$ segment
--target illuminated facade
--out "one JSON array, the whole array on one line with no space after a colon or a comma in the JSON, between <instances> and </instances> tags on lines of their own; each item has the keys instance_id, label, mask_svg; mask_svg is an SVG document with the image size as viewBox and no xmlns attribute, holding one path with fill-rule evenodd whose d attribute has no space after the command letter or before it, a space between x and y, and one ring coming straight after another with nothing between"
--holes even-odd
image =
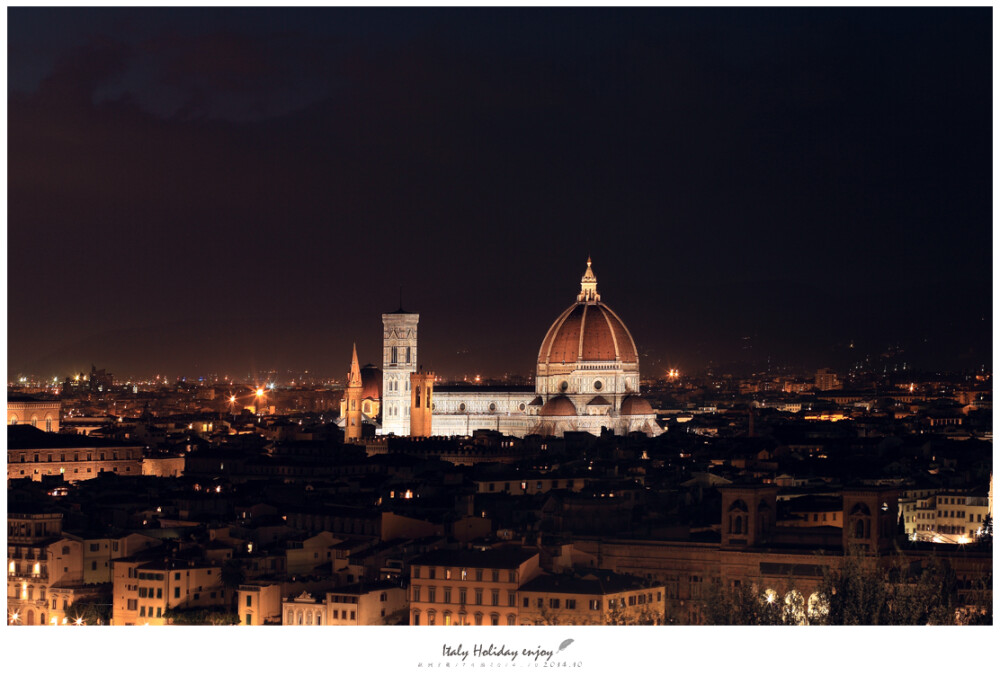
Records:
<instances>
[{"instance_id":1,"label":"illuminated facade","mask_svg":"<svg viewBox=\"0 0 1000 684\"><path fill-rule=\"evenodd\" d=\"M377 420L381 409L381 392L382 378L380 369L371 363L360 368L360 372L362 384L361 399L361 412L367 421L373 422ZM346 398L341 398L340 403L340 416L346 415Z\"/></svg>"},{"instance_id":2,"label":"illuminated facade","mask_svg":"<svg viewBox=\"0 0 1000 684\"><path fill-rule=\"evenodd\" d=\"M432 437L432 411L434 396L434 375L430 373L411 373L410 378L411 393L410 412L410 436L417 437Z\"/></svg>"},{"instance_id":3,"label":"illuminated facade","mask_svg":"<svg viewBox=\"0 0 1000 684\"><path fill-rule=\"evenodd\" d=\"M635 578L602 571L591 571L578 575L546 574L535 578L520 588L518 625L601 625L624 624L662 624L664 617L664 585L642 582Z\"/></svg>"},{"instance_id":4,"label":"illuminated facade","mask_svg":"<svg viewBox=\"0 0 1000 684\"><path fill-rule=\"evenodd\" d=\"M345 441L356 441L362 437L362 427L361 396L363 388L357 355L356 344L352 351L352 359L345 396L346 412L341 414L345 417L344 423Z\"/></svg>"},{"instance_id":5,"label":"illuminated facade","mask_svg":"<svg viewBox=\"0 0 1000 684\"><path fill-rule=\"evenodd\" d=\"M419 370L417 362L417 331L419 320L419 314L407 312L401 308L394 312L383 314L382 426L381 434L409 435L410 424L409 408L410 404L410 374Z\"/></svg>"},{"instance_id":6,"label":"illuminated facade","mask_svg":"<svg viewBox=\"0 0 1000 684\"><path fill-rule=\"evenodd\" d=\"M61 476L68 482L91 479L104 472L127 476L143 475L144 447L136 444L74 435L49 434L28 426L8 426L8 479L29 478L38 481L44 476Z\"/></svg>"},{"instance_id":7,"label":"illuminated facade","mask_svg":"<svg viewBox=\"0 0 1000 684\"><path fill-rule=\"evenodd\" d=\"M576 301L560 314L544 336L538 355L535 387L436 386L434 392L432 434L436 436L468 436L480 428L520 437L530 434L560 436L568 431L585 431L599 436L605 428L622 435L635 431L655 436L662 432L652 408L639 394L639 365L637 347L622 319L601 300L589 258ZM383 378L384 405L381 434L409 435L408 414L409 402L396 408L396 399L390 397L390 392L409 395L409 377L399 373L405 358L416 369L416 314L398 313L383 315L385 370Z\"/></svg>"},{"instance_id":8,"label":"illuminated facade","mask_svg":"<svg viewBox=\"0 0 1000 684\"><path fill-rule=\"evenodd\" d=\"M7 425L28 425L50 433L57 433L60 428L60 420L61 402L57 400L40 399L29 395L10 394L7 401Z\"/></svg>"},{"instance_id":9,"label":"illuminated facade","mask_svg":"<svg viewBox=\"0 0 1000 684\"><path fill-rule=\"evenodd\" d=\"M478 551L433 551L415 560L411 565L410 600L410 624L433 626L468 625L518 625L518 590L520 585L541 574L538 551L516 547L508 547Z\"/></svg>"},{"instance_id":10,"label":"illuminated facade","mask_svg":"<svg viewBox=\"0 0 1000 684\"><path fill-rule=\"evenodd\" d=\"M906 533L914 540L944 543L970 543L976 540L983 530L983 525L991 510L989 496L972 496L967 492L926 489L909 491L900 500L901 513Z\"/></svg>"},{"instance_id":11,"label":"illuminated facade","mask_svg":"<svg viewBox=\"0 0 1000 684\"><path fill-rule=\"evenodd\" d=\"M173 559L151 561L134 558L113 561L113 625L164 625L172 623L163 613L172 609L229 609L229 599L233 592L222 584L221 568L216 564L200 561Z\"/></svg>"},{"instance_id":12,"label":"illuminated facade","mask_svg":"<svg viewBox=\"0 0 1000 684\"><path fill-rule=\"evenodd\" d=\"M406 590L394 583L382 581L364 584L357 584L340 587L335 591L327 592L320 598L308 592L303 592L297 596L283 599L282 604L282 626L371 626L395 624L402 619L405 625Z\"/></svg>"}]
</instances>

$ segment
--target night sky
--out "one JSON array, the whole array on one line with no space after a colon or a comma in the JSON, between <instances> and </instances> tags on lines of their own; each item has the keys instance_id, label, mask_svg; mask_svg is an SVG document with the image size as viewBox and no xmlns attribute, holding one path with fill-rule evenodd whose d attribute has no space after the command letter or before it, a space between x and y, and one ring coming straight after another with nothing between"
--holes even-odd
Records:
<instances>
[{"instance_id":1,"label":"night sky","mask_svg":"<svg viewBox=\"0 0 1000 684\"><path fill-rule=\"evenodd\" d=\"M381 360L381 313L403 307L420 313L421 363L441 373L528 374L549 324L574 300L589 252L603 299L625 319L641 351L644 377L674 365L693 372L713 361L836 366L897 346L918 368L957 369L989 364L991 351L992 89L991 8L827 9L89 9L9 8L8 13L8 374L65 375L97 365L118 375L254 373L270 369L342 374L356 340L362 363Z\"/></svg>"}]
</instances>

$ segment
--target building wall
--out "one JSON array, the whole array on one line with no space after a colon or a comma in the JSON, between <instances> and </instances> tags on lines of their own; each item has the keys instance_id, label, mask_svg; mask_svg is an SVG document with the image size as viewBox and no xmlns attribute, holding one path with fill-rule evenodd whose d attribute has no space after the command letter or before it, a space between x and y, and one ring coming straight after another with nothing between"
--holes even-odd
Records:
<instances>
[{"instance_id":1,"label":"building wall","mask_svg":"<svg viewBox=\"0 0 1000 684\"><path fill-rule=\"evenodd\" d=\"M259 626L271 621L280 621L282 614L282 588L280 584L266 584L264 585L242 585L238 588L237 607L241 625Z\"/></svg>"},{"instance_id":2,"label":"building wall","mask_svg":"<svg viewBox=\"0 0 1000 684\"><path fill-rule=\"evenodd\" d=\"M595 625L647 623L654 620L657 625L664 622L664 599L665 589L662 585L605 594L519 591L520 607L518 621L519 625Z\"/></svg>"},{"instance_id":3,"label":"building wall","mask_svg":"<svg viewBox=\"0 0 1000 684\"><path fill-rule=\"evenodd\" d=\"M142 475L148 476L165 477L180 477L184 475L185 460L183 456L175 456L177 457L159 458L144 458L142 465Z\"/></svg>"},{"instance_id":4,"label":"building wall","mask_svg":"<svg viewBox=\"0 0 1000 684\"><path fill-rule=\"evenodd\" d=\"M414 565L411 569L410 598L410 625L516 625L518 613L518 587L540 574L538 555L534 555L516 568L451 568Z\"/></svg>"},{"instance_id":5,"label":"building wall","mask_svg":"<svg viewBox=\"0 0 1000 684\"><path fill-rule=\"evenodd\" d=\"M40 401L22 402L14 401L7 403L7 425L30 425L46 432L58 432L60 427L60 419L61 401Z\"/></svg>"},{"instance_id":6,"label":"building wall","mask_svg":"<svg viewBox=\"0 0 1000 684\"><path fill-rule=\"evenodd\" d=\"M432 433L432 410L434 403L434 375L430 373L410 373L411 396L410 407L410 435L417 437L430 437Z\"/></svg>"},{"instance_id":7,"label":"building wall","mask_svg":"<svg viewBox=\"0 0 1000 684\"><path fill-rule=\"evenodd\" d=\"M75 579L81 575L82 556L78 545L69 544L65 554L61 553L53 559L50 549L62 534L62 515L57 513L22 514L8 513L8 534L7 565L8 577L7 602L9 615L18 614L18 620L12 624L27 625L47 624L53 616L51 588L56 582ZM60 610L63 604L56 602L56 609ZM59 613L60 620L64 615Z\"/></svg>"},{"instance_id":8,"label":"building wall","mask_svg":"<svg viewBox=\"0 0 1000 684\"><path fill-rule=\"evenodd\" d=\"M212 565L172 563L170 568L161 563L155 564L138 561L115 560L112 567L113 581L113 625L162 625L170 623L162 616L167 608L202 608L227 606L227 590L221 585L221 569Z\"/></svg>"},{"instance_id":9,"label":"building wall","mask_svg":"<svg viewBox=\"0 0 1000 684\"><path fill-rule=\"evenodd\" d=\"M566 478L547 477L543 478L530 478L507 480L497 480L475 481L476 489L478 494L505 493L512 496L529 495L544 493L554 490L564 490L577 492L582 490L590 480L578 477L574 478Z\"/></svg>"},{"instance_id":10,"label":"building wall","mask_svg":"<svg viewBox=\"0 0 1000 684\"><path fill-rule=\"evenodd\" d=\"M988 497L974 497L962 492L953 492L930 490L915 493L899 500L906 533L920 540L924 540L959 543L967 543L975 540L990 510Z\"/></svg>"},{"instance_id":11,"label":"building wall","mask_svg":"<svg viewBox=\"0 0 1000 684\"><path fill-rule=\"evenodd\" d=\"M29 478L39 482L43 476L63 476L67 482L71 482L96 478L101 472L112 472L121 475L137 476L143 474L143 446L110 446L31 449L9 449L7 453L8 465L8 479Z\"/></svg>"}]
</instances>

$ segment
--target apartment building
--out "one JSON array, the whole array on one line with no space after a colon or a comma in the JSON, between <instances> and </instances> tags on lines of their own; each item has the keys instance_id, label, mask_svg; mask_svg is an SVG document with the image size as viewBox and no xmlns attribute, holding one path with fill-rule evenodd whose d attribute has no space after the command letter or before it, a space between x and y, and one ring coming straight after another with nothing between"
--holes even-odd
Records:
<instances>
[{"instance_id":1,"label":"apartment building","mask_svg":"<svg viewBox=\"0 0 1000 684\"><path fill-rule=\"evenodd\" d=\"M410 602L410 625L516 625L518 616L517 593L520 585L532 579L541 573L538 550L514 546L493 549L460 551L446 550L433 551L414 560L411 565Z\"/></svg>"}]
</instances>

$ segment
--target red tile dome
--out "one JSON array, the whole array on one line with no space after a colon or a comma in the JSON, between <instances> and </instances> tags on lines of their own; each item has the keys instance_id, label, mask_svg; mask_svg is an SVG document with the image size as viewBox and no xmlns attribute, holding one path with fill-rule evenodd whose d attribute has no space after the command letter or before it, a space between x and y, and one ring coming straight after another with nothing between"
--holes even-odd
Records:
<instances>
[{"instance_id":1,"label":"red tile dome","mask_svg":"<svg viewBox=\"0 0 1000 684\"><path fill-rule=\"evenodd\" d=\"M541 416L576 416L577 412L574 404L568 397L562 396L556 396L546 402L538 414Z\"/></svg>"},{"instance_id":2,"label":"red tile dome","mask_svg":"<svg viewBox=\"0 0 1000 684\"><path fill-rule=\"evenodd\" d=\"M574 363L592 361L617 361L623 363L638 363L638 356L634 341L626 326L614 311L600 301L578 301L559 316L550 328L542 343L538 359L538 364L557 363Z\"/></svg>"},{"instance_id":3,"label":"red tile dome","mask_svg":"<svg viewBox=\"0 0 1000 684\"><path fill-rule=\"evenodd\" d=\"M620 414L624 416L631 415L649 415L655 413L647 400L641 397L634 395L630 395L623 400L620 411Z\"/></svg>"},{"instance_id":4,"label":"red tile dome","mask_svg":"<svg viewBox=\"0 0 1000 684\"><path fill-rule=\"evenodd\" d=\"M588 258L586 271L581 281L581 289L576 302L562 313L551 326L543 341L538 357L539 373L550 364L573 364L581 362L597 362L638 363L638 355L634 340L620 317L601 301L597 288L597 281Z\"/></svg>"}]
</instances>

